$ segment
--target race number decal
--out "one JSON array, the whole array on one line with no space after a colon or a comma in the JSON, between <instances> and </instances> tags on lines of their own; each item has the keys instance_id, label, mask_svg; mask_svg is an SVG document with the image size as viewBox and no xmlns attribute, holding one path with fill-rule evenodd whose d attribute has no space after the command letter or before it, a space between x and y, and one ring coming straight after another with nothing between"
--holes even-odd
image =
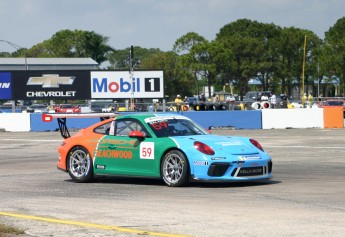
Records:
<instances>
[{"instance_id":1,"label":"race number decal","mask_svg":"<svg viewBox=\"0 0 345 237\"><path fill-rule=\"evenodd\" d=\"M140 159L154 159L154 143L152 142L141 142L140 145Z\"/></svg>"}]
</instances>

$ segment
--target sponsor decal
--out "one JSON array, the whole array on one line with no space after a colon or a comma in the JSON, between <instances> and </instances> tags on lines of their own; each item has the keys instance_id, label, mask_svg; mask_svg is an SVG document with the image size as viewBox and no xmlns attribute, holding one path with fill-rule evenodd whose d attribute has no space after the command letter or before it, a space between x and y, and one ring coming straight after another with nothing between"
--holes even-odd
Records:
<instances>
[{"instance_id":1,"label":"sponsor decal","mask_svg":"<svg viewBox=\"0 0 345 237\"><path fill-rule=\"evenodd\" d=\"M227 158L225 157L215 157L211 158L211 160L224 160Z\"/></svg>"},{"instance_id":2,"label":"sponsor decal","mask_svg":"<svg viewBox=\"0 0 345 237\"><path fill-rule=\"evenodd\" d=\"M60 77L59 74L43 74L42 77L30 77L27 83L27 85L41 85L43 89L44 88L59 88L59 85L73 85L73 83L75 79L75 77L68 76L64 76Z\"/></svg>"},{"instance_id":3,"label":"sponsor decal","mask_svg":"<svg viewBox=\"0 0 345 237\"><path fill-rule=\"evenodd\" d=\"M208 161L193 161L194 165L201 166L207 166L209 164Z\"/></svg>"},{"instance_id":4,"label":"sponsor decal","mask_svg":"<svg viewBox=\"0 0 345 237\"><path fill-rule=\"evenodd\" d=\"M129 145L133 146L136 142L135 140L117 140L106 138L102 139L99 143L99 144L103 144L120 145Z\"/></svg>"},{"instance_id":5,"label":"sponsor decal","mask_svg":"<svg viewBox=\"0 0 345 237\"><path fill-rule=\"evenodd\" d=\"M76 93L76 91L28 91L27 93L26 91L26 96L29 97L75 97Z\"/></svg>"},{"instance_id":6,"label":"sponsor decal","mask_svg":"<svg viewBox=\"0 0 345 237\"><path fill-rule=\"evenodd\" d=\"M106 166L104 165L97 164L96 167L96 169L100 169L105 170L106 168Z\"/></svg>"},{"instance_id":7,"label":"sponsor decal","mask_svg":"<svg viewBox=\"0 0 345 237\"><path fill-rule=\"evenodd\" d=\"M11 83L10 82L4 83L6 82L1 83L3 82L0 82L0 89L7 89L11 87Z\"/></svg>"},{"instance_id":8,"label":"sponsor decal","mask_svg":"<svg viewBox=\"0 0 345 237\"><path fill-rule=\"evenodd\" d=\"M47 89L51 88L56 89L54 88L59 88L60 85L73 85L73 83L76 77L72 76L61 76L60 78L59 74L44 74L40 77L29 77L28 81L27 81L26 85L31 86L42 86L42 88ZM76 95L76 91L27 91L25 95L29 98L38 98L53 97L57 98L62 97L75 97Z\"/></svg>"},{"instance_id":9,"label":"sponsor decal","mask_svg":"<svg viewBox=\"0 0 345 237\"><path fill-rule=\"evenodd\" d=\"M243 168L239 171L239 175L243 176L258 175L263 173L263 168L261 167L257 167L259 168Z\"/></svg>"},{"instance_id":10,"label":"sponsor decal","mask_svg":"<svg viewBox=\"0 0 345 237\"><path fill-rule=\"evenodd\" d=\"M145 119L145 122L151 124L153 123L168 122L169 119L172 119L172 118L171 116L161 116L159 117L150 117ZM173 120L174 119L189 119L178 115L174 116L173 116Z\"/></svg>"},{"instance_id":11,"label":"sponsor decal","mask_svg":"<svg viewBox=\"0 0 345 237\"><path fill-rule=\"evenodd\" d=\"M127 151L109 150L97 150L96 155L99 158L108 158L125 159L132 159L133 156L132 151Z\"/></svg>"},{"instance_id":12,"label":"sponsor decal","mask_svg":"<svg viewBox=\"0 0 345 237\"><path fill-rule=\"evenodd\" d=\"M9 72L0 72L0 99L12 99L12 90L11 73Z\"/></svg>"},{"instance_id":13,"label":"sponsor decal","mask_svg":"<svg viewBox=\"0 0 345 237\"><path fill-rule=\"evenodd\" d=\"M122 78L120 78L119 83L113 81L108 83L108 79L106 78L99 79L95 78L92 78L92 88L93 92L108 92L108 91L113 93L120 92L140 92L140 78L133 78L132 83L126 81Z\"/></svg>"},{"instance_id":14,"label":"sponsor decal","mask_svg":"<svg viewBox=\"0 0 345 237\"><path fill-rule=\"evenodd\" d=\"M239 156L239 158L238 156L239 160L243 161L246 160L254 160L261 159L261 157L259 156Z\"/></svg>"}]
</instances>

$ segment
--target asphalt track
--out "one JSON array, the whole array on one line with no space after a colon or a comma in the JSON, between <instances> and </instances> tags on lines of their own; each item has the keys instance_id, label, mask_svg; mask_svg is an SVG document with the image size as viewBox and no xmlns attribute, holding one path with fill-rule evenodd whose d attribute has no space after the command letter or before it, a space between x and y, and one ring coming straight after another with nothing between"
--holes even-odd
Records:
<instances>
[{"instance_id":1,"label":"asphalt track","mask_svg":"<svg viewBox=\"0 0 345 237\"><path fill-rule=\"evenodd\" d=\"M264 182L242 183L193 183L189 187L177 188L166 187L161 180L129 178L110 178L100 179L93 183L77 184L72 182L67 174L56 169L57 147L62 141L58 132L43 132L19 133L0 132L0 222L16 226L25 230L27 236L47 236L51 237L82 236L195 236L205 237L216 236L345 236L345 129L289 129L287 130L218 130L213 132L218 134L248 136L258 140L273 157L274 179Z\"/></svg>"}]
</instances>

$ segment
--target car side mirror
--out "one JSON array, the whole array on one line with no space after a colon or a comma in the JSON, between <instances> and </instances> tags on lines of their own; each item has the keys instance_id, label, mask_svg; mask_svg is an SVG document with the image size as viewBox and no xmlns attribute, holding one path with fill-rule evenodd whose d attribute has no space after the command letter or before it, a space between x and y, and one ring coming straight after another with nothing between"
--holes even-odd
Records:
<instances>
[{"instance_id":1,"label":"car side mirror","mask_svg":"<svg viewBox=\"0 0 345 237\"><path fill-rule=\"evenodd\" d=\"M132 138L136 138L140 140L144 140L145 136L141 131L135 130L133 132L132 130L129 134L129 137Z\"/></svg>"}]
</instances>

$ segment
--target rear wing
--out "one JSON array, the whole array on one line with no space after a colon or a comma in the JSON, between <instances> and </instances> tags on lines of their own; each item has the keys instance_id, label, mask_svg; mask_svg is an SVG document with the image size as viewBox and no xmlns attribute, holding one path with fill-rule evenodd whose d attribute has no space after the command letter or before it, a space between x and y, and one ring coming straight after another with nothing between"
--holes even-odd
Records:
<instances>
[{"instance_id":1,"label":"rear wing","mask_svg":"<svg viewBox=\"0 0 345 237\"><path fill-rule=\"evenodd\" d=\"M54 118L56 118L58 122L59 129L62 137L65 139L69 137L71 136L67 127L67 123L66 122L67 118L95 118L99 117L101 121L105 120L110 118L119 116L121 114L107 113L86 113L84 114L42 114L42 121L45 122L52 122Z\"/></svg>"}]
</instances>

